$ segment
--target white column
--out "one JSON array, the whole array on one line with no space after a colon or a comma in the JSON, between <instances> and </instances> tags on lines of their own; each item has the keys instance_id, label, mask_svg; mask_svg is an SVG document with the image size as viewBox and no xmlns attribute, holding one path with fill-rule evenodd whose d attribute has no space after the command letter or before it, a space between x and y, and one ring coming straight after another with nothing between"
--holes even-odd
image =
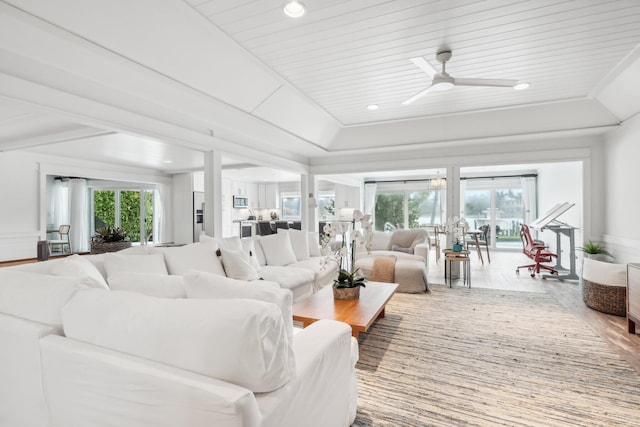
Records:
<instances>
[{"instance_id":1,"label":"white column","mask_svg":"<svg viewBox=\"0 0 640 427\"><path fill-rule=\"evenodd\" d=\"M460 168L457 166L447 166L446 185L446 203L447 219L455 216L460 217L461 212L460 189ZM456 279L460 277L460 263L456 262L451 262L451 273L452 278ZM446 248L451 248L453 243L452 234L447 232L446 239Z\"/></svg>"},{"instance_id":2,"label":"white column","mask_svg":"<svg viewBox=\"0 0 640 427\"><path fill-rule=\"evenodd\" d=\"M310 207L309 204L311 196L313 197L317 205L316 180L315 175L301 175L301 204L303 216L302 219L303 229L310 231L317 231L317 207Z\"/></svg>"},{"instance_id":3,"label":"white column","mask_svg":"<svg viewBox=\"0 0 640 427\"><path fill-rule=\"evenodd\" d=\"M447 219L456 216L461 217L461 205L460 182L460 168L457 166L447 166L446 187L446 205ZM452 243L452 237L448 232L447 239L447 247L451 247Z\"/></svg>"},{"instance_id":4,"label":"white column","mask_svg":"<svg viewBox=\"0 0 640 427\"><path fill-rule=\"evenodd\" d=\"M217 237L222 237L222 178L221 153L217 150L204 153L204 186L205 206L204 213L205 233L210 236Z\"/></svg>"}]
</instances>

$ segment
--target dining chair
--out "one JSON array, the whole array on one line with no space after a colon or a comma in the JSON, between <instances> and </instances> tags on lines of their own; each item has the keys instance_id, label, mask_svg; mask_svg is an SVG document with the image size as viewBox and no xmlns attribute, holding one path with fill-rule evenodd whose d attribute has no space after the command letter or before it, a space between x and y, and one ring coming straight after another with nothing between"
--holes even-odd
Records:
<instances>
[{"instance_id":1,"label":"dining chair","mask_svg":"<svg viewBox=\"0 0 640 427\"><path fill-rule=\"evenodd\" d=\"M440 235L445 234L443 226L436 224L431 224L427 225L423 225L420 227L428 229L429 235L431 242L431 247L434 248L435 252L436 259L436 263L439 263L441 249L440 240Z\"/></svg>"},{"instance_id":2,"label":"dining chair","mask_svg":"<svg viewBox=\"0 0 640 427\"><path fill-rule=\"evenodd\" d=\"M59 246L63 255L65 253L64 249L67 245L68 249L70 255L72 251L70 240L70 225L60 225L57 233L60 237L57 239L48 240L49 252L53 253L54 249Z\"/></svg>"},{"instance_id":3,"label":"dining chair","mask_svg":"<svg viewBox=\"0 0 640 427\"><path fill-rule=\"evenodd\" d=\"M489 239L490 225L486 224L480 227L480 233L475 234L465 241L467 248L474 245L483 265L484 263L481 251L481 247L484 247L486 250L488 263L489 262L490 264Z\"/></svg>"}]
</instances>

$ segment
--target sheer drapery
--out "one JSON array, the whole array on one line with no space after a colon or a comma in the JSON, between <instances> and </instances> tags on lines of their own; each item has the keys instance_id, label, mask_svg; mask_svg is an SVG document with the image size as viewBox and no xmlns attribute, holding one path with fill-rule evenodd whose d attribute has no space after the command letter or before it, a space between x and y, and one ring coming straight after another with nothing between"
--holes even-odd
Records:
<instances>
[{"instance_id":1,"label":"sheer drapery","mask_svg":"<svg viewBox=\"0 0 640 427\"><path fill-rule=\"evenodd\" d=\"M377 187L377 183L366 183L364 187L365 196L364 199L364 213L373 215L375 211L376 193Z\"/></svg>"},{"instance_id":2,"label":"sheer drapery","mask_svg":"<svg viewBox=\"0 0 640 427\"><path fill-rule=\"evenodd\" d=\"M536 190L536 177L521 177L521 185L523 194L524 214L524 220L527 225L532 223L536 219L537 215Z\"/></svg>"},{"instance_id":3,"label":"sheer drapery","mask_svg":"<svg viewBox=\"0 0 640 427\"><path fill-rule=\"evenodd\" d=\"M154 221L153 228L154 232L153 239L154 244L170 242L171 238L170 219L169 211L171 204L171 195L170 188L168 185L160 184L156 187L154 196L153 221Z\"/></svg>"},{"instance_id":4,"label":"sheer drapery","mask_svg":"<svg viewBox=\"0 0 640 427\"><path fill-rule=\"evenodd\" d=\"M48 201L49 205L47 222L47 226L53 229L58 229L60 225L69 224L70 219L69 218L70 214L69 209L69 190L68 183L60 180L53 180L51 191L49 193L49 199Z\"/></svg>"},{"instance_id":5,"label":"sheer drapery","mask_svg":"<svg viewBox=\"0 0 640 427\"><path fill-rule=\"evenodd\" d=\"M86 180L75 178L69 180L69 223L71 226L70 234L71 246L75 252L85 252L89 250L88 201L88 190Z\"/></svg>"}]
</instances>

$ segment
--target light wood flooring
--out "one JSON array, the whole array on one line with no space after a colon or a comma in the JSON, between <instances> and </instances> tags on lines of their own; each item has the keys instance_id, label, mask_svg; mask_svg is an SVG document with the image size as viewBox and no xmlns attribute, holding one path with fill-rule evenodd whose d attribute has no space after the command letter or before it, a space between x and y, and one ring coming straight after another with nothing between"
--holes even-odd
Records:
<instances>
[{"instance_id":1,"label":"light wood flooring","mask_svg":"<svg viewBox=\"0 0 640 427\"><path fill-rule=\"evenodd\" d=\"M471 254L471 287L546 293L551 295L590 327L640 374L640 334L628 334L627 329L627 318L602 313L587 307L582 300L579 281L561 281L553 279L531 278L527 270L522 268L520 276L515 274L516 266L529 264L531 260L518 251L491 251L491 263L487 262L484 250L485 262L483 266L475 253ZM444 277L444 263L442 258L436 263L434 250L431 250L428 279L430 284L445 284ZM454 287L464 286L461 280L453 283Z\"/></svg>"}]
</instances>

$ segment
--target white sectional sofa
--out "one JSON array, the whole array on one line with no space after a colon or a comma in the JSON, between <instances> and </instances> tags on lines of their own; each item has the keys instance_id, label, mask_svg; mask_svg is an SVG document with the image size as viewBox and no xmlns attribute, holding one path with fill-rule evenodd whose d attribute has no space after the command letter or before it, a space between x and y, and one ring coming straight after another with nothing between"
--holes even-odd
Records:
<instances>
[{"instance_id":1,"label":"white sectional sofa","mask_svg":"<svg viewBox=\"0 0 640 427\"><path fill-rule=\"evenodd\" d=\"M166 248L161 251L133 250L128 253L81 256L0 269L0 426L189 426L348 426L355 418L357 395L355 372L358 350L348 325L332 321L320 321L302 330L292 327L291 308L294 292L268 280L243 281L222 276L215 265L207 271L191 269L178 276L166 274L184 268L184 259L190 259L195 268L210 244L204 242L173 255L179 248Z\"/></svg>"}]
</instances>

